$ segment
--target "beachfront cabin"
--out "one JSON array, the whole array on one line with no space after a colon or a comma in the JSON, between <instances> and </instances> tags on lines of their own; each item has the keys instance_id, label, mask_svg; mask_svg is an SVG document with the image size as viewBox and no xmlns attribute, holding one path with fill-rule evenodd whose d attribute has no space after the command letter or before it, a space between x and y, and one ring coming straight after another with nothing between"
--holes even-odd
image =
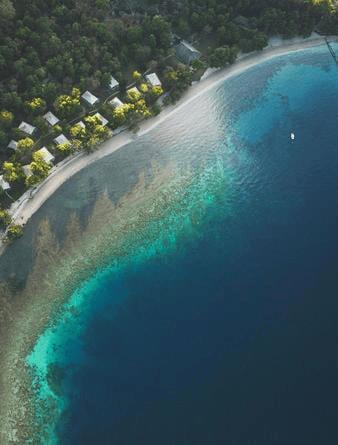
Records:
<instances>
[{"instance_id":1,"label":"beachfront cabin","mask_svg":"<svg viewBox=\"0 0 338 445\"><path fill-rule=\"evenodd\" d=\"M99 99L87 90L86 92L81 95L81 98L85 105L89 107L93 107L99 104Z\"/></svg>"},{"instance_id":2,"label":"beachfront cabin","mask_svg":"<svg viewBox=\"0 0 338 445\"><path fill-rule=\"evenodd\" d=\"M9 190L11 187L9 183L3 179L3 175L0 175L0 186L5 192L5 190Z\"/></svg>"},{"instance_id":3,"label":"beachfront cabin","mask_svg":"<svg viewBox=\"0 0 338 445\"><path fill-rule=\"evenodd\" d=\"M55 158L48 150L46 147L44 147L39 150L38 149L38 153L41 153L42 155L43 160L47 163L54 162Z\"/></svg>"},{"instance_id":4,"label":"beachfront cabin","mask_svg":"<svg viewBox=\"0 0 338 445\"><path fill-rule=\"evenodd\" d=\"M111 92L118 90L119 86L119 83L112 75L108 85L109 88Z\"/></svg>"},{"instance_id":5,"label":"beachfront cabin","mask_svg":"<svg viewBox=\"0 0 338 445\"><path fill-rule=\"evenodd\" d=\"M49 125L53 127L54 126L57 124L58 124L59 120L53 113L49 111L43 117L48 123Z\"/></svg>"},{"instance_id":6,"label":"beachfront cabin","mask_svg":"<svg viewBox=\"0 0 338 445\"><path fill-rule=\"evenodd\" d=\"M76 125L80 125L84 130L86 127L83 121L81 120L79 121L78 121Z\"/></svg>"},{"instance_id":7,"label":"beachfront cabin","mask_svg":"<svg viewBox=\"0 0 338 445\"><path fill-rule=\"evenodd\" d=\"M133 87L127 90L125 98L127 102L131 102L133 103L138 100L142 97L142 95L138 89L136 88L138 87Z\"/></svg>"},{"instance_id":8,"label":"beachfront cabin","mask_svg":"<svg viewBox=\"0 0 338 445\"><path fill-rule=\"evenodd\" d=\"M109 104L113 106L114 110L116 107L116 109L121 107L121 106L125 104L118 98L116 97L110 101Z\"/></svg>"},{"instance_id":9,"label":"beachfront cabin","mask_svg":"<svg viewBox=\"0 0 338 445\"><path fill-rule=\"evenodd\" d=\"M68 143L71 142L66 138L67 137L63 135L65 134L61 134L54 139L54 143L57 145Z\"/></svg>"},{"instance_id":10,"label":"beachfront cabin","mask_svg":"<svg viewBox=\"0 0 338 445\"><path fill-rule=\"evenodd\" d=\"M134 92L141 96L141 92L139 91L137 87L133 87L129 89L128 89L126 93L127 96L130 92Z\"/></svg>"},{"instance_id":11,"label":"beachfront cabin","mask_svg":"<svg viewBox=\"0 0 338 445\"><path fill-rule=\"evenodd\" d=\"M149 84L153 87L154 86L162 86L162 84L156 73L151 73L146 75L145 74L145 78Z\"/></svg>"},{"instance_id":12,"label":"beachfront cabin","mask_svg":"<svg viewBox=\"0 0 338 445\"><path fill-rule=\"evenodd\" d=\"M18 142L14 140L11 140L9 144L8 143L8 148L13 149L15 152L17 149Z\"/></svg>"},{"instance_id":13,"label":"beachfront cabin","mask_svg":"<svg viewBox=\"0 0 338 445\"><path fill-rule=\"evenodd\" d=\"M103 127L107 125L108 121L107 119L103 117L100 113L95 113L94 117L95 116L96 116L100 118L101 119L101 123Z\"/></svg>"},{"instance_id":14,"label":"beachfront cabin","mask_svg":"<svg viewBox=\"0 0 338 445\"><path fill-rule=\"evenodd\" d=\"M33 175L33 173L30 169L30 165L28 164L29 165L24 165L23 168L24 173L26 177L27 178L32 175Z\"/></svg>"},{"instance_id":15,"label":"beachfront cabin","mask_svg":"<svg viewBox=\"0 0 338 445\"><path fill-rule=\"evenodd\" d=\"M20 131L26 135L31 137L32 136L33 136L37 128L29 124L24 121L22 121L18 128L19 128Z\"/></svg>"},{"instance_id":16,"label":"beachfront cabin","mask_svg":"<svg viewBox=\"0 0 338 445\"><path fill-rule=\"evenodd\" d=\"M186 41L182 40L175 48L175 54L177 59L181 62L185 64L190 65L196 58L200 58L202 54L199 51Z\"/></svg>"}]
</instances>

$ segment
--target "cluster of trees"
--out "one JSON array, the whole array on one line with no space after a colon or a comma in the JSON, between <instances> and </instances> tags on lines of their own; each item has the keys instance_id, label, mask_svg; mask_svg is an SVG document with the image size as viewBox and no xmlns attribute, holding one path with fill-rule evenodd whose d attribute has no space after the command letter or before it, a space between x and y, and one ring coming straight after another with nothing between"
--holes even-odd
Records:
<instances>
[{"instance_id":1,"label":"cluster of trees","mask_svg":"<svg viewBox=\"0 0 338 445\"><path fill-rule=\"evenodd\" d=\"M0 27L0 67L1 75L0 100L4 108L19 113L26 102L38 97L50 106L55 100L60 90L68 90L77 85L81 90L98 88L107 84L111 73L124 85L129 81L126 75L130 66L145 69L149 61L165 56L171 44L170 22L159 16L131 18L127 16L121 17L113 17L110 12L110 1L82 1L68 0L63 2L34 0L28 3L23 0L1 0L2 5L5 1L9 9L14 10L14 15L0 11L6 19L4 27ZM32 103L33 110L41 105Z\"/></svg>"},{"instance_id":2,"label":"cluster of trees","mask_svg":"<svg viewBox=\"0 0 338 445\"><path fill-rule=\"evenodd\" d=\"M80 111L80 97L81 93L79 89L74 87L70 95L66 94L63 94L57 97L54 103L54 107L58 113L61 117L66 118L71 116Z\"/></svg>"},{"instance_id":3,"label":"cluster of trees","mask_svg":"<svg viewBox=\"0 0 338 445\"><path fill-rule=\"evenodd\" d=\"M165 88L169 93L165 99L165 104L175 103L182 95L192 83L192 70L188 67L183 68L177 67L175 70L171 67L167 67L163 73L163 83Z\"/></svg>"},{"instance_id":4,"label":"cluster of trees","mask_svg":"<svg viewBox=\"0 0 338 445\"><path fill-rule=\"evenodd\" d=\"M67 132L72 142L58 145L56 155L65 156L71 151L82 149L89 151L108 136L109 131L96 115L84 118L85 126L67 124L67 120L81 117L85 114L79 100L82 90L101 91L109 84L111 73L119 81L121 97L125 102L123 106L114 109L105 103L100 106L100 112L109 121L108 126L113 129L121 125L136 127L140 119L159 112L159 107L154 104L163 91L162 87L148 85L136 69L144 71L155 66L168 93L164 103L176 102L194 79L208 65L217 67L233 63L239 51L246 52L265 48L270 34L282 34L285 38L296 35L309 36L314 29L327 33L337 33L338 25L337 6L335 0L174 0L156 3L152 0L116 0L112 3L108 0L17 0L0 0L0 160L4 177L17 191L36 184L45 178L50 168L38 151L33 152L36 145L32 138L20 136L17 127L21 120L26 120L38 128L41 138L54 137L62 132ZM203 53L203 60L195 60L190 68L170 62L173 42L172 31L196 44ZM54 111L62 121L52 129L42 117L47 109ZM14 156L6 147L12 137L19 142ZM135 81L140 93L125 91L130 81ZM22 167L23 163L29 163L32 174L26 178Z\"/></svg>"},{"instance_id":5,"label":"cluster of trees","mask_svg":"<svg viewBox=\"0 0 338 445\"><path fill-rule=\"evenodd\" d=\"M43 154L39 151L35 151L31 157L31 161L29 165L29 169L32 174L26 177L24 170L22 166L17 157L13 156L10 161L5 161L3 164L3 174L4 180L11 183L18 182L24 182L26 186L31 187L43 181L43 179L47 176L49 171L51 167L50 163L47 163L43 158Z\"/></svg>"},{"instance_id":6,"label":"cluster of trees","mask_svg":"<svg viewBox=\"0 0 338 445\"><path fill-rule=\"evenodd\" d=\"M84 118L85 127L84 127L79 124L77 124L69 128L69 132L72 137L71 143L66 143L58 145L56 148L63 152L83 150L83 149L88 152L93 150L98 144L109 137L109 129L104 127L102 124L102 119L98 116L94 115L92 116L88 116Z\"/></svg>"},{"instance_id":7,"label":"cluster of trees","mask_svg":"<svg viewBox=\"0 0 338 445\"><path fill-rule=\"evenodd\" d=\"M32 173L31 175L27 176L25 180L25 184L27 187L31 187L43 181L48 175L49 171L51 168L51 164L46 162L43 158L41 151L37 151L33 153L31 162L29 165L29 169Z\"/></svg>"},{"instance_id":8,"label":"cluster of trees","mask_svg":"<svg viewBox=\"0 0 338 445\"><path fill-rule=\"evenodd\" d=\"M0 210L0 228L5 229L7 228L6 234L7 241L11 241L21 236L23 232L22 227L22 226L16 224L12 224L12 219L8 213L9 212L5 209L1 209L3 210Z\"/></svg>"}]
</instances>

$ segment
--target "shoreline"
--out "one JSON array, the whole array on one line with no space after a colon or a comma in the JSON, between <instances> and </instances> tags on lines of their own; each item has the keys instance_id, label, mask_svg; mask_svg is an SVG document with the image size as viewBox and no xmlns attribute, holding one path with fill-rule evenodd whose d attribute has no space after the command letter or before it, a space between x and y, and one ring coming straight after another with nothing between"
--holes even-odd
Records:
<instances>
[{"instance_id":1,"label":"shoreline","mask_svg":"<svg viewBox=\"0 0 338 445\"><path fill-rule=\"evenodd\" d=\"M256 65L283 54L290 53L325 44L324 37L316 35L307 39L298 38L286 41L272 42L264 51L241 55L235 64L229 67L213 70L211 74L195 84L186 92L177 105L166 107L160 115L150 120L143 122L137 135L125 132L115 136L102 144L99 150L88 156L84 153L77 154L52 169L53 173L40 185L35 190L34 197L30 200L26 198L19 206L14 209L14 217L18 223L26 222L57 189L61 185L82 169L94 162L106 156L151 130L177 111L203 94L235 75L239 74ZM26 302L22 305L18 300L13 305L16 311L15 318L25 317L26 323L25 332L15 331L15 319L10 331L3 333L0 339L0 356L4 353L7 368L2 370L3 377L6 373L8 386L1 387L0 379L0 412L11 412L13 419L24 415L29 406L25 403L27 387L30 383L26 376L27 368L24 355L13 354L10 344L6 341L6 337L12 341L24 333L27 338L34 335L40 327L26 319L30 311L24 309L35 304L37 312L39 309L38 301ZM3 441L3 445L16 442L18 432L13 428L6 428L4 424L0 425L0 437ZM15 405L15 400L20 400L23 412L17 412L6 408Z\"/></svg>"},{"instance_id":2,"label":"shoreline","mask_svg":"<svg viewBox=\"0 0 338 445\"><path fill-rule=\"evenodd\" d=\"M140 128L136 135L126 131L121 132L102 143L98 150L89 155L83 152L74 155L66 159L52 168L48 177L39 185L35 189L29 190L14 203L9 210L13 223L23 225L27 223L31 217L42 205L60 186L74 175L92 163L107 156L153 129L169 117L194 100L220 83L256 65L278 56L325 44L324 37L314 33L310 37L305 39L298 37L284 41L278 38L271 38L267 47L262 50L244 54L240 54L234 64L223 68L209 68L199 81L193 84L177 103L164 108L160 115L141 122ZM0 256L3 252L5 247L0 241Z\"/></svg>"}]
</instances>

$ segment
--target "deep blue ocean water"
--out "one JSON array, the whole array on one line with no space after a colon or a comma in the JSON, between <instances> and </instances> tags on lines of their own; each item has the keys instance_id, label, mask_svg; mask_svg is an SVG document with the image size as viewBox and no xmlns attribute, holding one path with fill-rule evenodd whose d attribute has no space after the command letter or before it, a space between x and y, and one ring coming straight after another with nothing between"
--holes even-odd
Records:
<instances>
[{"instance_id":1,"label":"deep blue ocean water","mask_svg":"<svg viewBox=\"0 0 338 445\"><path fill-rule=\"evenodd\" d=\"M208 174L191 193L191 200L204 199L204 214L194 233L182 223L178 235L173 221L169 250L155 239L156 253L142 260L139 252L123 267L108 268L77 291L75 298L80 316L69 318L56 333L46 333L28 360L39 368L41 383L47 363L56 363L65 373L63 395L64 410L48 440L42 443L66 445L103 445L294 444L332 444L338 441L338 317L338 252L338 152L337 133L338 111L338 69L325 46L268 61L224 82L127 147L136 171L145 167L149 150L162 162L173 159L183 167L197 167L202 158L211 166L221 162L222 172L210 198ZM91 168L90 175L105 184L113 198L117 180L107 176L108 160ZM118 153L110 158L116 167L124 167Z\"/></svg>"}]
</instances>

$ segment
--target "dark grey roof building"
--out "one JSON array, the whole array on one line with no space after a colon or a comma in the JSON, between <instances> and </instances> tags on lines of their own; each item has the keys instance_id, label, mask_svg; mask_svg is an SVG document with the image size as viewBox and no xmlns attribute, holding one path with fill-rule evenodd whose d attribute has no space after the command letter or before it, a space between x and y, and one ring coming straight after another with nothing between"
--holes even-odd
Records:
<instances>
[{"instance_id":1,"label":"dark grey roof building","mask_svg":"<svg viewBox=\"0 0 338 445\"><path fill-rule=\"evenodd\" d=\"M200 51L199 51L186 41L182 40L175 48L175 54L178 60L185 64L189 64L193 62L196 58L200 58L202 56L201 55Z\"/></svg>"}]
</instances>

